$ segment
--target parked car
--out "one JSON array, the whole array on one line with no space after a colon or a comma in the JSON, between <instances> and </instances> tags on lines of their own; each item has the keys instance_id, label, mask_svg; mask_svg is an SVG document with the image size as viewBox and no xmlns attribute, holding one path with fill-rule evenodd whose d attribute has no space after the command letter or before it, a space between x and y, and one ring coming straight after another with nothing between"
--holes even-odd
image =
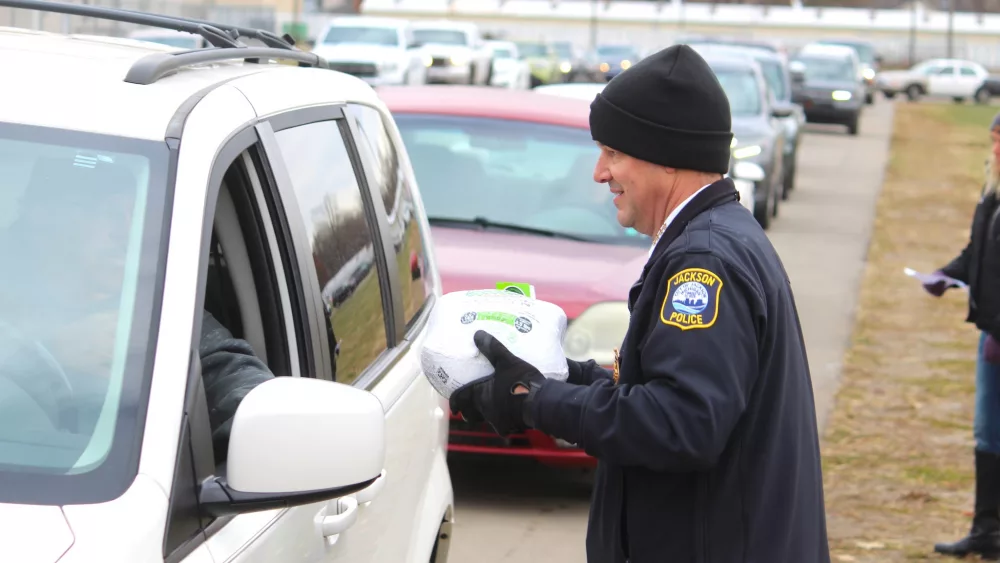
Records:
<instances>
[{"instance_id":1,"label":"parked car","mask_svg":"<svg viewBox=\"0 0 1000 563\"><path fill-rule=\"evenodd\" d=\"M528 64L531 71L531 88L540 85L558 83L562 81L563 77L559 70L559 59L552 45L544 42L524 41L515 41L520 55Z\"/></svg>"},{"instance_id":2,"label":"parked car","mask_svg":"<svg viewBox=\"0 0 1000 563\"><path fill-rule=\"evenodd\" d=\"M787 199L794 188L798 153L801 137L800 133L805 124L805 115L801 106L792 102L792 90L793 86L787 58L783 55L767 49L750 47L738 47L727 44L702 43L693 47L697 52L705 54L718 54L726 56L742 56L755 60L760 66L769 90L774 99L774 105L789 110L789 115L779 118L784 131L783 182L781 199Z\"/></svg>"},{"instance_id":3,"label":"parked car","mask_svg":"<svg viewBox=\"0 0 1000 563\"><path fill-rule=\"evenodd\" d=\"M893 98L896 94L904 93L910 101L915 101L923 97L938 98L951 98L958 102L971 98L980 103L988 103L990 96L990 87L986 85L989 73L984 67L976 62L958 59L930 59L906 70L886 71L880 72L878 86L887 98Z\"/></svg>"},{"instance_id":4,"label":"parked car","mask_svg":"<svg viewBox=\"0 0 1000 563\"><path fill-rule=\"evenodd\" d=\"M778 105L771 94L759 63L751 58L735 55L706 52L703 56L721 84L729 100L732 118L732 130L735 138L732 155L734 164L744 161L755 163L763 170L763 177L755 183L753 214L764 229L769 228L772 218L777 216L783 188L785 131L780 119L791 115L792 109L787 105Z\"/></svg>"},{"instance_id":5,"label":"parked car","mask_svg":"<svg viewBox=\"0 0 1000 563\"><path fill-rule=\"evenodd\" d=\"M849 47L855 50L861 64L862 74L865 84L865 98L866 104L873 104L875 94L878 90L877 83L877 76L880 70L881 59L877 54L874 45L870 42L865 40L840 38L841 39L826 39L818 41L817 44L828 45L837 45Z\"/></svg>"},{"instance_id":6,"label":"parked car","mask_svg":"<svg viewBox=\"0 0 1000 563\"><path fill-rule=\"evenodd\" d=\"M492 40L486 42L492 53L493 67L491 85L511 89L527 89L531 87L531 67L520 55L517 45L509 41Z\"/></svg>"},{"instance_id":7,"label":"parked car","mask_svg":"<svg viewBox=\"0 0 1000 563\"><path fill-rule=\"evenodd\" d=\"M862 109L864 105L865 89L862 79L860 62L855 51L848 47L830 45L808 44L797 53L795 60L804 66L804 82L796 91L793 101L803 107L807 122L845 125L850 135L857 135Z\"/></svg>"},{"instance_id":8,"label":"parked car","mask_svg":"<svg viewBox=\"0 0 1000 563\"><path fill-rule=\"evenodd\" d=\"M570 41L556 41L551 44L559 60L559 71L562 76L562 82L573 82L580 79L591 80L596 78L593 74L586 58Z\"/></svg>"},{"instance_id":9,"label":"parked car","mask_svg":"<svg viewBox=\"0 0 1000 563\"><path fill-rule=\"evenodd\" d=\"M732 158L728 175L733 179L736 188L740 195L741 204L751 212L754 212L756 183L765 179L764 169L746 159L741 160L738 167ZM566 97L585 101L589 104L606 87L607 83L574 83L537 86L533 92L546 95Z\"/></svg>"},{"instance_id":10,"label":"parked car","mask_svg":"<svg viewBox=\"0 0 1000 563\"><path fill-rule=\"evenodd\" d=\"M332 19L320 32L312 52L327 60L331 68L361 78L372 85L397 84L417 85L426 83L430 59L415 44L413 31L409 23L402 19L361 16L343 16Z\"/></svg>"},{"instance_id":11,"label":"parked car","mask_svg":"<svg viewBox=\"0 0 1000 563\"><path fill-rule=\"evenodd\" d=\"M596 48L594 56L600 75L608 81L629 68L640 60L638 52L636 48L630 45L601 45Z\"/></svg>"},{"instance_id":12,"label":"parked car","mask_svg":"<svg viewBox=\"0 0 1000 563\"><path fill-rule=\"evenodd\" d=\"M0 559L7 561L113 562L444 561L455 503L446 458L448 406L420 372L419 351L429 313L442 292L420 196L398 129L371 87L358 78L330 70L322 58L295 48L269 32L216 23L200 32L214 47L192 51L121 38L0 30L4 81L33 87L6 90L0 112L0 258L6 266L0 280L0 429L0 507L5 527ZM182 19L86 5L0 0L0 5L194 31L201 25ZM355 250L373 242L377 265L335 311L323 305L321 289ZM220 362L235 362L263 378L230 391L219 389ZM413 206L402 251L393 252L391 224ZM220 410L233 411L227 447L218 440ZM425 258L418 280L405 268L411 248ZM260 38L271 46L248 49L241 39ZM223 335L204 310L246 344Z\"/></svg>"},{"instance_id":13,"label":"parked car","mask_svg":"<svg viewBox=\"0 0 1000 563\"><path fill-rule=\"evenodd\" d=\"M490 85L493 66L491 49L487 45L476 23L442 20L440 21L420 21L412 23L414 40L421 47L424 54L430 57L430 63L427 71L428 82L439 83Z\"/></svg>"},{"instance_id":14,"label":"parked car","mask_svg":"<svg viewBox=\"0 0 1000 563\"><path fill-rule=\"evenodd\" d=\"M534 285L537 297L560 305L570 320L563 347L570 359L592 359L605 366L613 366L613 350L620 345L628 326L627 294L649 256L650 237L620 226L609 187L595 182L592 176L599 152L589 133L589 102L533 92L452 87L443 89L430 86L417 88L386 88L379 92L397 122L418 180L432 228L435 254L445 292L491 287L511 278ZM458 417L451 418L450 452L522 456L553 465L594 467L596 461L581 449L534 430L501 438L486 424L471 424Z\"/></svg>"}]
</instances>

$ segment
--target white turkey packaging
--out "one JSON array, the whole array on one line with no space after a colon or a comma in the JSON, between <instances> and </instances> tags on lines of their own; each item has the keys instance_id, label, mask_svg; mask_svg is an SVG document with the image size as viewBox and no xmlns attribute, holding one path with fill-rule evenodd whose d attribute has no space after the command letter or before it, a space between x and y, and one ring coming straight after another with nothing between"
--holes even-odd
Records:
<instances>
[{"instance_id":1,"label":"white turkey packaging","mask_svg":"<svg viewBox=\"0 0 1000 563\"><path fill-rule=\"evenodd\" d=\"M488 332L505 345L512 353L536 367L545 377L565 381L568 377L568 368L562 346L567 324L565 312L555 304L503 290L470 290L445 294L435 305L428 324L428 333L421 351L421 366L424 374L436 390L445 398L464 385L487 376L495 370L492 365L474 344L474 335L479 329Z\"/></svg>"}]
</instances>

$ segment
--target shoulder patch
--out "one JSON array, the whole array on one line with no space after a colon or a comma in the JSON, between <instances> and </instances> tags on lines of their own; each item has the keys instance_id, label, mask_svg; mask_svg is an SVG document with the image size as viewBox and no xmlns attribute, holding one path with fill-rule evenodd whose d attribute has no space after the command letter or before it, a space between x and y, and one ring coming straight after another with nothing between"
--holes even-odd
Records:
<instances>
[{"instance_id":1,"label":"shoulder patch","mask_svg":"<svg viewBox=\"0 0 1000 563\"><path fill-rule=\"evenodd\" d=\"M708 328L714 325L719 313L719 304L723 283L717 275L708 270L697 268L689 268L677 273L669 280L666 294L661 308L660 319L662 323L677 327L683 330Z\"/></svg>"}]
</instances>

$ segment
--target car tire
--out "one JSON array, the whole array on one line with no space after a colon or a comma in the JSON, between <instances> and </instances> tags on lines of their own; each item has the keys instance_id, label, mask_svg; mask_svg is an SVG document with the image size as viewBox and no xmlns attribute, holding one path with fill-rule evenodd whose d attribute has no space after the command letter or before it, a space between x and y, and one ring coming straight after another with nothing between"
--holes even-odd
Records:
<instances>
[{"instance_id":1,"label":"car tire","mask_svg":"<svg viewBox=\"0 0 1000 563\"><path fill-rule=\"evenodd\" d=\"M793 152L790 156L791 163L788 170L786 172L783 181L782 200L787 200L794 189L796 166L795 157L796 159L796 152Z\"/></svg>"},{"instance_id":2,"label":"car tire","mask_svg":"<svg viewBox=\"0 0 1000 563\"><path fill-rule=\"evenodd\" d=\"M923 92L920 86L915 84L911 84L906 88L905 92L909 101L914 102L918 100L921 96Z\"/></svg>"},{"instance_id":3,"label":"car tire","mask_svg":"<svg viewBox=\"0 0 1000 563\"><path fill-rule=\"evenodd\" d=\"M964 103L965 99L966 98L960 97L953 97L953 102L957 104L961 104Z\"/></svg>"},{"instance_id":4,"label":"car tire","mask_svg":"<svg viewBox=\"0 0 1000 563\"><path fill-rule=\"evenodd\" d=\"M891 100L891 99L895 98L896 94L895 92L883 92L883 96L887 99Z\"/></svg>"},{"instance_id":5,"label":"car tire","mask_svg":"<svg viewBox=\"0 0 1000 563\"><path fill-rule=\"evenodd\" d=\"M868 106L874 104L874 94L872 93L866 93L865 102Z\"/></svg>"},{"instance_id":6,"label":"car tire","mask_svg":"<svg viewBox=\"0 0 1000 563\"><path fill-rule=\"evenodd\" d=\"M991 95L990 91L985 88L981 88L975 92L974 98L976 103L982 105L986 105L990 103Z\"/></svg>"},{"instance_id":7,"label":"car tire","mask_svg":"<svg viewBox=\"0 0 1000 563\"><path fill-rule=\"evenodd\" d=\"M846 127L847 125L848 134L852 136L857 136L859 129L859 115L855 115L851 120L845 123Z\"/></svg>"},{"instance_id":8,"label":"car tire","mask_svg":"<svg viewBox=\"0 0 1000 563\"><path fill-rule=\"evenodd\" d=\"M754 217L760 225L762 229L766 230L770 227L772 216L771 210L772 206L771 200L774 196L773 189L768 189L764 201L762 202L754 201ZM756 185L758 189L761 187L761 182L757 182Z\"/></svg>"}]
</instances>

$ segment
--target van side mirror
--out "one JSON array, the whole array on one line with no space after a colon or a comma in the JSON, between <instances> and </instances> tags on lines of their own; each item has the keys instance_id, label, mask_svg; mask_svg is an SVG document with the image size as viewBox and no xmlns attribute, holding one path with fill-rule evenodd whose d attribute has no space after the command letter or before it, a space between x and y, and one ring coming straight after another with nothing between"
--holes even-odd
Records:
<instances>
[{"instance_id":1,"label":"van side mirror","mask_svg":"<svg viewBox=\"0 0 1000 563\"><path fill-rule=\"evenodd\" d=\"M773 105L771 109L771 113L773 117L782 118L787 117L792 115L794 110L791 104L781 103L780 102Z\"/></svg>"},{"instance_id":2,"label":"van side mirror","mask_svg":"<svg viewBox=\"0 0 1000 563\"><path fill-rule=\"evenodd\" d=\"M385 457L385 413L380 401L371 393L341 383L301 377L277 377L259 385L250 391L239 405L232 424L225 477L213 477L200 484L199 503L206 513L216 517L310 504L342 497L363 491L374 485L383 473Z\"/></svg>"}]
</instances>

